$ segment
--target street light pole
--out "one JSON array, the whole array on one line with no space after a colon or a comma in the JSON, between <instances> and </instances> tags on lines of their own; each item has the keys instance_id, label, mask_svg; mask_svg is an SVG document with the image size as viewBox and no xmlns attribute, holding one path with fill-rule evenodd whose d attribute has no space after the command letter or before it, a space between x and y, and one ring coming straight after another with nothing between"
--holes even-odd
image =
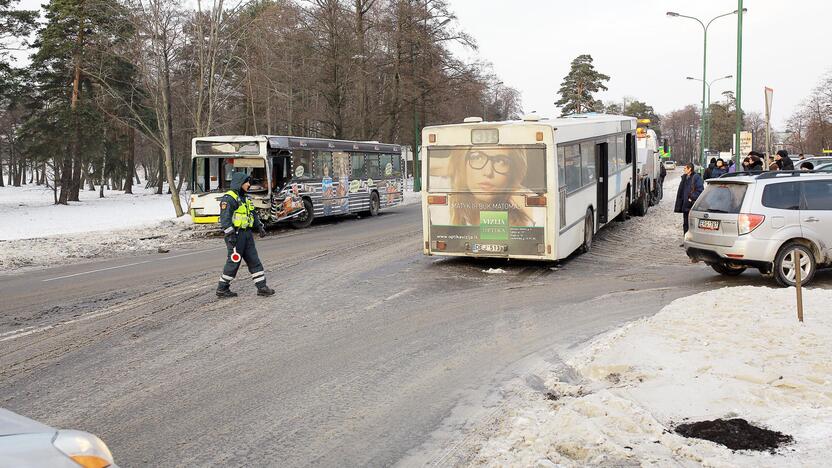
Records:
<instances>
[{"instance_id":1,"label":"street light pole","mask_svg":"<svg viewBox=\"0 0 832 468\"><path fill-rule=\"evenodd\" d=\"M733 75L727 75L722 77L714 79L709 82L705 82L707 90L706 99L707 104L705 114L705 129L703 139L705 147L710 148L711 124L710 115L711 93L711 85L720 80L733 78ZM685 79L695 81L704 81L700 79L689 76Z\"/></svg>"},{"instance_id":2,"label":"street light pole","mask_svg":"<svg viewBox=\"0 0 832 468\"><path fill-rule=\"evenodd\" d=\"M710 26L716 19L738 13L734 10L733 12L722 14L711 19L707 24L695 17L684 15L674 12L667 12L666 15L670 17L679 17L694 20L702 26L703 30L703 59L702 112L700 126L700 158L704 166L705 159L704 150L704 138L706 94L707 68L707 33Z\"/></svg>"},{"instance_id":3,"label":"street light pole","mask_svg":"<svg viewBox=\"0 0 832 468\"><path fill-rule=\"evenodd\" d=\"M736 121L735 138L736 158L739 158L741 134L743 121L741 100L742 66L742 35L743 13L746 11L743 7L743 0L738 0L737 44L736 101ZM768 156L769 148L765 148Z\"/></svg>"}]
</instances>

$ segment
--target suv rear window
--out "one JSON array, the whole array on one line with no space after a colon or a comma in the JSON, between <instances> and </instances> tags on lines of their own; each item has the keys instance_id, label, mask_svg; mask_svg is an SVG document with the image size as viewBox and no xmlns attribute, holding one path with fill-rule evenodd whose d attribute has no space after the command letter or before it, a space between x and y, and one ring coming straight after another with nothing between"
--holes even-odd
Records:
<instances>
[{"instance_id":1,"label":"suv rear window","mask_svg":"<svg viewBox=\"0 0 832 468\"><path fill-rule=\"evenodd\" d=\"M800 188L797 182L785 182L781 183L770 184L764 187L762 198L762 205L769 208L789 210L799 210Z\"/></svg>"},{"instance_id":2,"label":"suv rear window","mask_svg":"<svg viewBox=\"0 0 832 468\"><path fill-rule=\"evenodd\" d=\"M709 183L695 204L692 210L719 213L730 213L734 214L739 213L747 188L747 184L725 183Z\"/></svg>"}]
</instances>

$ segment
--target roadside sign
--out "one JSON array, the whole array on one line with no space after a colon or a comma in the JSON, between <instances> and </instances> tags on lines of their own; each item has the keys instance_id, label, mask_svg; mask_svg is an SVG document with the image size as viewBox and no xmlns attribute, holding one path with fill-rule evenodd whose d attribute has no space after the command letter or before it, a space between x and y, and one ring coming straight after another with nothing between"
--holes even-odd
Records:
<instances>
[{"instance_id":1,"label":"roadside sign","mask_svg":"<svg viewBox=\"0 0 832 468\"><path fill-rule=\"evenodd\" d=\"M753 145L753 136L751 132L745 131L740 131L740 150L739 155L746 155L752 151Z\"/></svg>"}]
</instances>

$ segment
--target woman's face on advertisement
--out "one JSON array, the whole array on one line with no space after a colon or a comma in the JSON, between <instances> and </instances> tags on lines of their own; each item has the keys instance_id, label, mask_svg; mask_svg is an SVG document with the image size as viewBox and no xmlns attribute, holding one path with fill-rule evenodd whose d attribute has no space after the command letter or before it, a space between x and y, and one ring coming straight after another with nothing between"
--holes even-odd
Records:
<instances>
[{"instance_id":1,"label":"woman's face on advertisement","mask_svg":"<svg viewBox=\"0 0 832 468\"><path fill-rule=\"evenodd\" d=\"M466 156L466 178L469 190L473 191L475 198L483 200L492 200L499 196L499 192L505 190L509 185L512 166L511 158L504 154L473 151Z\"/></svg>"}]
</instances>

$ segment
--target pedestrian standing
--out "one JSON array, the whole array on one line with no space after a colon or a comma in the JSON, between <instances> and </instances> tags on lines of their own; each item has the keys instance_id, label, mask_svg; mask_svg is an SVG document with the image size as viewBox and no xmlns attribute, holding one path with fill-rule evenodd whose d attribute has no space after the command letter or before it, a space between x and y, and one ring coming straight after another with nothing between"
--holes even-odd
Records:
<instances>
[{"instance_id":1,"label":"pedestrian standing","mask_svg":"<svg viewBox=\"0 0 832 468\"><path fill-rule=\"evenodd\" d=\"M787 150L779 150L775 155L775 160L780 170L785 171L791 171L795 170L793 162L789 156Z\"/></svg>"},{"instance_id":2,"label":"pedestrian standing","mask_svg":"<svg viewBox=\"0 0 832 468\"><path fill-rule=\"evenodd\" d=\"M248 269L257 288L257 294L261 296L271 296L276 292L267 286L264 269L256 249L252 229L258 229L261 238L265 237L266 231L255 210L252 202L247 196L247 192L251 185L251 178L245 172L233 172L230 189L222 198L220 202L220 225L223 230L227 251L227 259L215 294L220 297L236 297L237 293L230 291L230 283L236 277L241 261L245 261Z\"/></svg>"},{"instance_id":3,"label":"pedestrian standing","mask_svg":"<svg viewBox=\"0 0 832 468\"><path fill-rule=\"evenodd\" d=\"M750 157L749 156L750 162L748 169L749 172L763 172L763 162L761 158L762 154L753 151Z\"/></svg>"},{"instance_id":4,"label":"pedestrian standing","mask_svg":"<svg viewBox=\"0 0 832 468\"><path fill-rule=\"evenodd\" d=\"M723 160L721 158L716 161L716 166L711 172L711 178L718 178L727 173L728 171Z\"/></svg>"},{"instance_id":5,"label":"pedestrian standing","mask_svg":"<svg viewBox=\"0 0 832 468\"><path fill-rule=\"evenodd\" d=\"M704 171L703 175L705 180L712 178L712 177L711 173L716 166L716 158L711 158L710 162L706 169Z\"/></svg>"},{"instance_id":6,"label":"pedestrian standing","mask_svg":"<svg viewBox=\"0 0 832 468\"><path fill-rule=\"evenodd\" d=\"M674 212L683 214L683 231L686 235L689 229L689 213L693 205L704 190L704 185L703 180L699 174L695 173L693 164L689 163L684 167L684 172L677 193ZM684 248L684 243L679 246Z\"/></svg>"},{"instance_id":7,"label":"pedestrian standing","mask_svg":"<svg viewBox=\"0 0 832 468\"><path fill-rule=\"evenodd\" d=\"M733 159L730 159L728 163L728 173L734 173L737 171L737 167Z\"/></svg>"}]
</instances>

